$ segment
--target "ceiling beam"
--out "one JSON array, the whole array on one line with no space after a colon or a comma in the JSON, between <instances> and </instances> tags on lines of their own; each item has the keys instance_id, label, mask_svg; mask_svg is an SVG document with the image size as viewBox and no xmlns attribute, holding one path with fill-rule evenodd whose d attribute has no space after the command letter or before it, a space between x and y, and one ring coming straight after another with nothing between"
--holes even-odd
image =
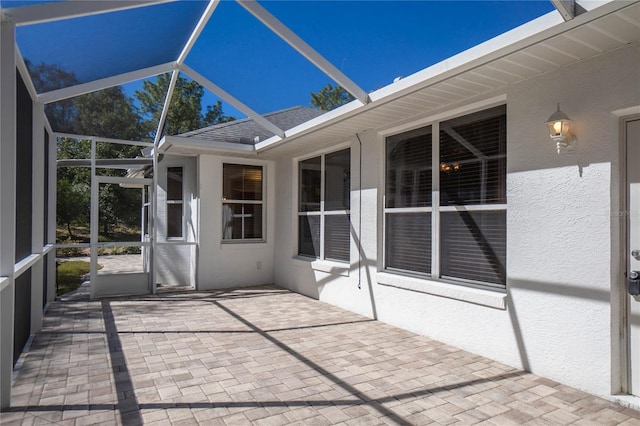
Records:
<instances>
[{"instance_id":1,"label":"ceiling beam","mask_svg":"<svg viewBox=\"0 0 640 426\"><path fill-rule=\"evenodd\" d=\"M154 140L154 147L157 146L162 136L162 134L168 114L171 101L177 81L179 74L179 70L177 69L173 71L169 84L165 100L159 121L157 131Z\"/></svg>"},{"instance_id":2,"label":"ceiling beam","mask_svg":"<svg viewBox=\"0 0 640 426\"><path fill-rule=\"evenodd\" d=\"M126 1L112 0L105 1L67 1L51 2L33 5L16 7L4 9L4 17L18 26L29 25L56 21L86 16L131 9L176 1L177 0L130 0Z\"/></svg>"},{"instance_id":3,"label":"ceiling beam","mask_svg":"<svg viewBox=\"0 0 640 426\"><path fill-rule=\"evenodd\" d=\"M550 0L550 1L566 22L572 19L576 16L575 0Z\"/></svg>"},{"instance_id":4,"label":"ceiling beam","mask_svg":"<svg viewBox=\"0 0 640 426\"><path fill-rule=\"evenodd\" d=\"M331 63L316 51L295 33L287 27L274 16L254 0L236 0L239 4L292 47L323 72L364 104L369 103L369 98L366 92Z\"/></svg>"},{"instance_id":5,"label":"ceiling beam","mask_svg":"<svg viewBox=\"0 0 640 426\"><path fill-rule=\"evenodd\" d=\"M220 0L210 0L208 5L194 29L177 60L178 66L182 65L186 59L186 58L193 47L210 18L219 4Z\"/></svg>"},{"instance_id":6,"label":"ceiling beam","mask_svg":"<svg viewBox=\"0 0 640 426\"><path fill-rule=\"evenodd\" d=\"M42 102L46 104L82 95L111 87L117 86L139 80L170 72L178 68L175 62L171 62L130 72L89 82L47 92L38 95L38 101Z\"/></svg>"},{"instance_id":7,"label":"ceiling beam","mask_svg":"<svg viewBox=\"0 0 640 426\"><path fill-rule=\"evenodd\" d=\"M235 108L242 112L266 129L279 136L284 139L285 132L274 124L250 108L197 72L191 68L184 64L180 68L184 73L197 82L202 85Z\"/></svg>"}]
</instances>

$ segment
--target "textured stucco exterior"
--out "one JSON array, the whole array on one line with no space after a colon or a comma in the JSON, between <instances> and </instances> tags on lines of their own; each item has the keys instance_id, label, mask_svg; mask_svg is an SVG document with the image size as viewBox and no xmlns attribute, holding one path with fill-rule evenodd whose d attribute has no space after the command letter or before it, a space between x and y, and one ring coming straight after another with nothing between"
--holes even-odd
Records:
<instances>
[{"instance_id":1,"label":"textured stucco exterior","mask_svg":"<svg viewBox=\"0 0 640 426\"><path fill-rule=\"evenodd\" d=\"M619 217L613 213L619 209L619 119L613 111L640 105L638 74L640 59L638 48L631 46L545 74L452 107L462 116L467 104L470 112L499 104L507 104L507 292L503 293L465 289L455 285L393 276L382 270L382 203L384 172L384 137L390 129L372 129L345 141L332 141L337 146L346 143L352 152L351 206L352 240L351 262L347 267L321 262L304 261L295 256L297 249L296 212L297 158L277 159L276 234L274 281L278 285L518 367L600 395L615 393L619 363L616 347L622 278L619 262ZM576 148L573 153L558 155L543 123L558 103L575 120ZM430 123L430 117L414 117L393 127L395 133ZM360 173L360 142L362 146L362 169ZM362 259L358 255L358 239L361 245ZM447 117L447 111L438 111L438 116ZM300 158L312 153L300 152Z\"/></svg>"},{"instance_id":2,"label":"textured stucco exterior","mask_svg":"<svg viewBox=\"0 0 640 426\"><path fill-rule=\"evenodd\" d=\"M156 250L156 283L169 285L190 286L195 285L196 273L196 252L198 208L196 158L165 155L159 163L158 170L157 216L158 220L157 233L158 244ZM168 167L183 167L183 211L184 217L182 238L167 238L167 214L166 210L167 172Z\"/></svg>"},{"instance_id":3,"label":"textured stucco exterior","mask_svg":"<svg viewBox=\"0 0 640 426\"><path fill-rule=\"evenodd\" d=\"M278 210L275 202L275 170L272 162L259 160L208 155L200 155L198 169L200 188L200 236L198 250L198 277L197 288L202 289L213 289L273 283L273 249L276 236L274 232L274 216ZM263 225L264 242L222 242L222 168L224 163L259 165L263 167L263 178L267 184L263 186L264 205L266 209Z\"/></svg>"},{"instance_id":4,"label":"textured stucco exterior","mask_svg":"<svg viewBox=\"0 0 640 426\"><path fill-rule=\"evenodd\" d=\"M187 241L198 244L159 246L160 277L168 283L188 282L203 290L272 283L340 307L422 334L461 348L605 397L620 391L621 349L619 339L623 277L620 261L620 146L619 117L614 112L640 105L638 81L640 51L632 45L505 87L424 116L413 116L390 127L367 130L346 140L328 141L323 145L285 155L270 153L268 159L201 154L197 157L168 157L161 164L158 218L163 218L163 189L167 166L186 164L185 193L190 219ZM457 116L498 105L507 106L507 289L503 292L464 287L451 283L392 274L383 270L384 137ZM351 151L351 258L348 264L305 259L297 255L298 160L348 147ZM222 242L222 167L225 162L264 166L264 242L234 243ZM558 102L575 121L576 151L559 155L543 124Z\"/></svg>"}]
</instances>

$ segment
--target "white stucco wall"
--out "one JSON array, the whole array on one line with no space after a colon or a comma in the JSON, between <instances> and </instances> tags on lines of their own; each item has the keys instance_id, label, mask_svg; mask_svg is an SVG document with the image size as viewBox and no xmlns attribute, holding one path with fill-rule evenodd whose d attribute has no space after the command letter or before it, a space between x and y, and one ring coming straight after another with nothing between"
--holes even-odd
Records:
<instances>
[{"instance_id":1,"label":"white stucco wall","mask_svg":"<svg viewBox=\"0 0 640 426\"><path fill-rule=\"evenodd\" d=\"M506 98L508 131L507 200L507 295L473 291L447 284L422 282L435 295L388 285L396 278L381 273L382 246L383 136L374 130L359 135L363 145L362 196L362 235L363 268L358 271L358 253L352 240L352 257L348 273L338 268L336 273L326 273L332 266L296 259L297 241L295 195L297 168L294 158L281 158L277 163L275 283L284 287L488 357L600 395L610 395L617 379L611 375L618 360L613 358L618 303L616 297L620 284L615 278L618 260L616 222L611 213L619 207L619 122L613 111L640 104L638 80L640 57L637 47L627 47L526 81L486 95L484 99ZM555 109L557 101L574 120L578 141L575 153L558 155L543 123ZM352 151L352 222L357 237L359 226L358 139L350 140ZM420 281L409 283L420 291Z\"/></svg>"},{"instance_id":2,"label":"white stucco wall","mask_svg":"<svg viewBox=\"0 0 640 426\"><path fill-rule=\"evenodd\" d=\"M340 147L310 153L314 155L351 147L351 205L350 214L352 227L351 244L351 258L349 263L344 263L325 261L313 261L297 255L298 251L297 229L298 225L297 204L298 172L297 159L285 158L277 162L277 185L276 206L281 209L276 212L276 230L277 236L275 254L275 283L311 297L319 299L373 318L374 311L371 303L367 303L370 289L367 283L367 272L364 267L366 262L375 262L375 242L376 238L375 227L375 208L369 208L363 221L372 221L362 227L363 231L367 230L363 242L363 251L369 258L359 261L357 241L360 215L359 206L359 143L355 140L340 143ZM363 206L376 206L376 191L363 192ZM359 271L359 263L363 267ZM308 152L304 157L310 157Z\"/></svg>"},{"instance_id":3,"label":"white stucco wall","mask_svg":"<svg viewBox=\"0 0 640 426\"><path fill-rule=\"evenodd\" d=\"M162 284L184 286L194 286L196 281L196 256L198 196L197 185L196 158L190 157L165 155L159 164L158 171L157 235L158 241L156 257L157 265L157 270L156 282ZM168 167L183 167L183 205L184 209L183 238L167 238L167 220L166 205L167 171Z\"/></svg>"},{"instance_id":4,"label":"white stucco wall","mask_svg":"<svg viewBox=\"0 0 640 426\"><path fill-rule=\"evenodd\" d=\"M198 163L200 194L200 236L198 252L198 289L213 289L273 283L273 255L275 235L274 228L274 215L282 210L275 205L275 168L272 162L252 159L201 155ZM263 177L266 181L264 196L265 222L263 222L264 242L222 242L222 167L224 163L259 165L263 166Z\"/></svg>"}]
</instances>

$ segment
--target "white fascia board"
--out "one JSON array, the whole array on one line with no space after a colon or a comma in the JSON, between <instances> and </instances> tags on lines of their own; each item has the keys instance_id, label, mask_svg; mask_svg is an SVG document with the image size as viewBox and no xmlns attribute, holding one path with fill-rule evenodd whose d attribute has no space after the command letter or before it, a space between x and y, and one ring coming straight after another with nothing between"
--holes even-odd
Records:
<instances>
[{"instance_id":1,"label":"white fascia board","mask_svg":"<svg viewBox=\"0 0 640 426\"><path fill-rule=\"evenodd\" d=\"M369 98L367 93L335 66L321 55L294 32L287 27L274 16L254 0L236 0L239 4L256 18L318 68L346 90L363 103L369 103Z\"/></svg>"},{"instance_id":2,"label":"white fascia board","mask_svg":"<svg viewBox=\"0 0 640 426\"><path fill-rule=\"evenodd\" d=\"M357 99L353 101L303 123L290 129L285 132L285 138L274 136L256 144L255 147L258 152L264 151L269 148L273 148L287 141L293 137L299 137L311 131L316 131L349 117L359 112L362 107L366 105Z\"/></svg>"},{"instance_id":3,"label":"white fascia board","mask_svg":"<svg viewBox=\"0 0 640 426\"><path fill-rule=\"evenodd\" d=\"M121 74L77 85L51 91L43 93L38 95L37 100L46 104L55 102L93 92L143 79L155 76L176 70L177 66L175 62L171 62L162 64Z\"/></svg>"},{"instance_id":4,"label":"white fascia board","mask_svg":"<svg viewBox=\"0 0 640 426\"><path fill-rule=\"evenodd\" d=\"M178 136L165 136L160 142L158 149L159 153L167 152L170 147L177 147L187 149L193 149L194 153L200 153L203 151L210 151L213 153L221 153L240 154L244 155L251 154L256 154L256 150L253 145L243 144L238 144L226 142L218 142L192 137L187 138Z\"/></svg>"},{"instance_id":5,"label":"white fascia board","mask_svg":"<svg viewBox=\"0 0 640 426\"><path fill-rule=\"evenodd\" d=\"M3 15L17 26L28 25L50 22L99 14L150 6L176 1L177 0L138 0L116 1L62 1L26 6L16 7L4 9Z\"/></svg>"},{"instance_id":6,"label":"white fascia board","mask_svg":"<svg viewBox=\"0 0 640 426\"><path fill-rule=\"evenodd\" d=\"M179 65L183 64L186 58L196 42L207 23L217 7L220 1L221 0L210 0L208 5L195 27L193 31L178 58L176 62Z\"/></svg>"},{"instance_id":7,"label":"white fascia board","mask_svg":"<svg viewBox=\"0 0 640 426\"><path fill-rule=\"evenodd\" d=\"M52 135L53 138L66 138L82 140L90 140L94 139L98 142L102 142L118 144L138 146L145 146L143 147L153 146L153 143L148 142L124 140L83 135L71 134L67 133L53 132Z\"/></svg>"},{"instance_id":8,"label":"white fascia board","mask_svg":"<svg viewBox=\"0 0 640 426\"><path fill-rule=\"evenodd\" d=\"M601 1L593 2L590 13L584 13L566 22L557 11L553 11L449 58L369 94L372 101L379 101L387 98L394 99L465 72L499 59L551 38L575 28L629 6L638 1L617 0L613 1Z\"/></svg>"},{"instance_id":9,"label":"white fascia board","mask_svg":"<svg viewBox=\"0 0 640 426\"><path fill-rule=\"evenodd\" d=\"M507 32L433 65L375 91L370 94L372 101L378 101L391 96L395 97L421 89L429 84L435 79L441 81L451 77L451 72L459 73L492 61L507 54L507 52L500 54L505 48L513 47L523 40L565 22L555 10L545 15ZM510 53L520 49L508 49Z\"/></svg>"},{"instance_id":10,"label":"white fascia board","mask_svg":"<svg viewBox=\"0 0 640 426\"><path fill-rule=\"evenodd\" d=\"M281 137L284 137L284 131L268 120L256 112L224 90L185 64L182 64L179 69L192 79L202 85L235 108L242 112L255 121L264 128Z\"/></svg>"},{"instance_id":11,"label":"white fascia board","mask_svg":"<svg viewBox=\"0 0 640 426\"><path fill-rule=\"evenodd\" d=\"M557 11L553 11L505 33L434 65L382 88L369 94L371 102L363 105L354 101L287 131L285 139L273 137L256 144L256 150L260 152L291 141L363 113L397 99L501 58L530 46L551 38L584 24L617 11L638 2L638 1L615 0L617 1L595 1L589 13L584 13L566 23Z\"/></svg>"}]
</instances>

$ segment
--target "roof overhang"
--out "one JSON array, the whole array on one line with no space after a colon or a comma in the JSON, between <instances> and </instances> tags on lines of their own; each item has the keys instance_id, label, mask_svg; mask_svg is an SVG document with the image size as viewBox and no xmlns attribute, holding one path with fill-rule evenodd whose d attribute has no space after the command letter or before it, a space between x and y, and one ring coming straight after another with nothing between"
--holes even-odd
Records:
<instances>
[{"instance_id":1,"label":"roof overhang","mask_svg":"<svg viewBox=\"0 0 640 426\"><path fill-rule=\"evenodd\" d=\"M388 129L399 124L414 121L419 117L427 115L435 116L465 103L471 104L487 97L493 99L500 94L500 90L517 83L628 45L640 43L640 0L583 2L577 6L587 11L566 22L557 11L552 12L369 94L370 102L365 104L356 100L286 131L284 137L277 135L253 145L218 142L191 137L167 136L160 142L159 153L182 155L213 154L222 155L276 157L282 155L294 155L312 147L316 149L328 144L345 141L357 134L372 130Z\"/></svg>"},{"instance_id":2,"label":"roof overhang","mask_svg":"<svg viewBox=\"0 0 640 426\"><path fill-rule=\"evenodd\" d=\"M245 156L249 157L258 155L254 145L224 142L218 142L192 137L170 136L165 136L159 141L158 150L158 154L184 155L191 156L201 154Z\"/></svg>"},{"instance_id":3,"label":"roof overhang","mask_svg":"<svg viewBox=\"0 0 640 426\"><path fill-rule=\"evenodd\" d=\"M554 11L441 62L369 94L371 101L367 104L354 101L286 132L285 138L276 136L256 144L256 150L259 155L274 156L298 152L312 146L319 147L331 142L344 141L359 133L374 129L382 129L430 113L435 114L462 102L473 100L511 85L622 47L640 42L640 1L617 0L606 2L589 2L581 5L587 12L566 21Z\"/></svg>"}]
</instances>

